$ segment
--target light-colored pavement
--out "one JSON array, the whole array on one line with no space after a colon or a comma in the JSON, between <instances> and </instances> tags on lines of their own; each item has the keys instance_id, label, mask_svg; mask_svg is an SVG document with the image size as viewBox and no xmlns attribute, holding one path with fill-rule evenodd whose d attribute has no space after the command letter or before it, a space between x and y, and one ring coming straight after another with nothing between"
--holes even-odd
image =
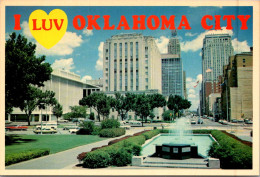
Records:
<instances>
[{"instance_id":1,"label":"light-colored pavement","mask_svg":"<svg viewBox=\"0 0 260 177\"><path fill-rule=\"evenodd\" d=\"M98 142L90 144L85 145L68 150L53 154L43 157L27 161L12 165L6 167L6 169L57 169L69 169L73 168L77 163L78 165L77 155L83 152L87 152L92 150L91 149L95 147L99 147L105 145L107 145L109 141L120 138L122 137L115 137L117 138L112 138L108 139ZM130 128L132 129L126 131L126 135L123 136L132 135L135 133L145 130L145 127L139 128Z\"/></svg>"}]
</instances>

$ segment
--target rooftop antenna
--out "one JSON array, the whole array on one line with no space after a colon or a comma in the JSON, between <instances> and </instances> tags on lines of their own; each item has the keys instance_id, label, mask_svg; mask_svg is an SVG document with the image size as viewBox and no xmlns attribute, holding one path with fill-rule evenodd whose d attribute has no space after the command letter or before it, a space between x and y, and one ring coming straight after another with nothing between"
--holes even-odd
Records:
<instances>
[{"instance_id":1,"label":"rooftop antenna","mask_svg":"<svg viewBox=\"0 0 260 177\"><path fill-rule=\"evenodd\" d=\"M171 36L173 37L177 36L177 32L176 29L171 31Z\"/></svg>"}]
</instances>

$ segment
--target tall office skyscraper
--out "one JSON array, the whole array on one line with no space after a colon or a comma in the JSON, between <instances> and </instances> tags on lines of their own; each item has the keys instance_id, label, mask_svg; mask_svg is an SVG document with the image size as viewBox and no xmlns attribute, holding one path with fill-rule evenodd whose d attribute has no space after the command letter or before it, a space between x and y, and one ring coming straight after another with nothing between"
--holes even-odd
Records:
<instances>
[{"instance_id":1,"label":"tall office skyscraper","mask_svg":"<svg viewBox=\"0 0 260 177\"><path fill-rule=\"evenodd\" d=\"M215 93L217 92L216 87L216 85L218 81L218 77L223 74L223 66L228 64L228 60L229 56L233 55L233 49L231 40L231 36L227 34L212 34L210 35L206 35L203 41L202 56L202 76L203 74L202 83L202 111L204 114L207 113L207 106L208 98L211 93Z\"/></svg>"},{"instance_id":2,"label":"tall office skyscraper","mask_svg":"<svg viewBox=\"0 0 260 177\"><path fill-rule=\"evenodd\" d=\"M103 50L103 76L104 80L103 91L141 91L157 89L160 94L161 90L161 63L160 59L161 55L153 37L149 36L144 36L141 34L118 34L120 35L115 35L110 38L106 40Z\"/></svg>"},{"instance_id":3,"label":"tall office skyscraper","mask_svg":"<svg viewBox=\"0 0 260 177\"><path fill-rule=\"evenodd\" d=\"M179 95L183 97L184 96L183 75L183 71L182 60L180 56L181 52L180 51L180 43L178 38L177 37L177 33L175 29L173 32L172 30L172 35L168 45L168 54L162 54L162 91L163 95L168 96L172 94L173 95Z\"/></svg>"}]
</instances>

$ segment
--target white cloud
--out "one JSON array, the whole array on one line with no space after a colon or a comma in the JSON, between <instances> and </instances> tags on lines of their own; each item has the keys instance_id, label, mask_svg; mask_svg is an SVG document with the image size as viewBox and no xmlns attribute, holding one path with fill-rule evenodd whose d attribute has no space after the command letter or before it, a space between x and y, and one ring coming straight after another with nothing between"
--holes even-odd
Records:
<instances>
[{"instance_id":1,"label":"white cloud","mask_svg":"<svg viewBox=\"0 0 260 177\"><path fill-rule=\"evenodd\" d=\"M22 30L22 34L26 37L30 39L34 39L34 38L31 33L29 27L29 25L27 21L23 21L21 25L23 32Z\"/></svg>"},{"instance_id":2,"label":"white cloud","mask_svg":"<svg viewBox=\"0 0 260 177\"><path fill-rule=\"evenodd\" d=\"M24 21L23 21L21 25L23 30L22 32L29 40L33 40L36 44L37 45L36 52L37 55L56 56L61 56L68 55L73 53L74 48L78 47L82 44L83 40L82 41L82 36L72 32L67 31L63 37L56 45L49 49L47 49L37 42L36 42L29 29L29 27L28 22Z\"/></svg>"},{"instance_id":3,"label":"white cloud","mask_svg":"<svg viewBox=\"0 0 260 177\"><path fill-rule=\"evenodd\" d=\"M163 53L167 53L167 46L169 42L169 38L165 37L166 36L162 36L159 38L155 39L155 41L158 47L160 52Z\"/></svg>"},{"instance_id":4,"label":"white cloud","mask_svg":"<svg viewBox=\"0 0 260 177\"><path fill-rule=\"evenodd\" d=\"M200 51L199 56L202 56L202 52L201 53Z\"/></svg>"},{"instance_id":5,"label":"white cloud","mask_svg":"<svg viewBox=\"0 0 260 177\"><path fill-rule=\"evenodd\" d=\"M202 80L202 74L198 74L200 75L197 75L197 79L201 84Z\"/></svg>"},{"instance_id":6,"label":"white cloud","mask_svg":"<svg viewBox=\"0 0 260 177\"><path fill-rule=\"evenodd\" d=\"M185 36L192 37L197 35L199 33L195 33L187 32L186 31Z\"/></svg>"},{"instance_id":7,"label":"white cloud","mask_svg":"<svg viewBox=\"0 0 260 177\"><path fill-rule=\"evenodd\" d=\"M9 35L11 35L9 33L5 33L5 39L6 41L11 38L10 37Z\"/></svg>"},{"instance_id":8,"label":"white cloud","mask_svg":"<svg viewBox=\"0 0 260 177\"><path fill-rule=\"evenodd\" d=\"M70 71L75 68L73 60L73 58L67 58L69 59L65 59L55 60L55 62L50 66L54 69L62 69L68 71Z\"/></svg>"},{"instance_id":9,"label":"white cloud","mask_svg":"<svg viewBox=\"0 0 260 177\"><path fill-rule=\"evenodd\" d=\"M104 42L100 42L100 44L98 48L98 57L99 57L96 63L95 69L96 68L98 70L103 70L103 50Z\"/></svg>"},{"instance_id":10,"label":"white cloud","mask_svg":"<svg viewBox=\"0 0 260 177\"><path fill-rule=\"evenodd\" d=\"M233 35L233 31L231 30L227 30L226 27L222 27L222 29L220 30L208 30L198 35L194 40L181 42L181 50L184 52L192 51L194 52L200 50L203 46L203 40L205 36L205 35L214 34L228 34L232 36Z\"/></svg>"},{"instance_id":11,"label":"white cloud","mask_svg":"<svg viewBox=\"0 0 260 177\"><path fill-rule=\"evenodd\" d=\"M86 28L83 30L83 34L86 36L92 36L93 35L93 31Z\"/></svg>"},{"instance_id":12,"label":"white cloud","mask_svg":"<svg viewBox=\"0 0 260 177\"><path fill-rule=\"evenodd\" d=\"M250 47L249 47L247 42L246 40L241 42L236 39L238 38L236 38L232 40L232 45L234 49L234 53L248 52L250 51Z\"/></svg>"},{"instance_id":13,"label":"white cloud","mask_svg":"<svg viewBox=\"0 0 260 177\"><path fill-rule=\"evenodd\" d=\"M196 98L196 95L192 94L190 94L189 93L188 98Z\"/></svg>"},{"instance_id":14,"label":"white cloud","mask_svg":"<svg viewBox=\"0 0 260 177\"><path fill-rule=\"evenodd\" d=\"M189 89L189 94L195 94L195 90L193 89Z\"/></svg>"},{"instance_id":15,"label":"white cloud","mask_svg":"<svg viewBox=\"0 0 260 177\"><path fill-rule=\"evenodd\" d=\"M191 101L192 105L190 109L191 110L196 110L198 108L199 102L199 96L200 86L202 79L202 74L198 74L197 76L193 78L191 77L187 77L186 80L186 87L188 95L188 100ZM200 81L199 82L199 83L196 82Z\"/></svg>"},{"instance_id":16,"label":"white cloud","mask_svg":"<svg viewBox=\"0 0 260 177\"><path fill-rule=\"evenodd\" d=\"M192 78L191 77L187 77L186 80L186 82L191 82L192 80Z\"/></svg>"},{"instance_id":17,"label":"white cloud","mask_svg":"<svg viewBox=\"0 0 260 177\"><path fill-rule=\"evenodd\" d=\"M86 80L92 80L92 76L86 75L84 76L83 76L81 80L82 82L86 82Z\"/></svg>"}]
</instances>

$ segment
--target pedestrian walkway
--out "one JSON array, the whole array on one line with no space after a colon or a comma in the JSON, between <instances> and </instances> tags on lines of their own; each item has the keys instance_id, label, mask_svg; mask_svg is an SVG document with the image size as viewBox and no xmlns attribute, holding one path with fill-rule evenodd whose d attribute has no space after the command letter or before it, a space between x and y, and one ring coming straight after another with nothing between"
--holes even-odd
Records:
<instances>
[{"instance_id":1,"label":"pedestrian walkway","mask_svg":"<svg viewBox=\"0 0 260 177\"><path fill-rule=\"evenodd\" d=\"M112 138L90 144L85 145L81 146L71 149L46 156L31 160L19 163L12 165L6 167L6 170L17 169L64 169L64 168L68 169L72 169L75 165L79 163L77 159L77 155L83 152L87 152L91 151L91 149L95 147L99 147L105 145L107 145L109 141L123 137L128 135L132 135L135 133L143 131L146 127L141 127L139 128L130 128L132 129L126 131L126 134L120 137Z\"/></svg>"}]
</instances>

